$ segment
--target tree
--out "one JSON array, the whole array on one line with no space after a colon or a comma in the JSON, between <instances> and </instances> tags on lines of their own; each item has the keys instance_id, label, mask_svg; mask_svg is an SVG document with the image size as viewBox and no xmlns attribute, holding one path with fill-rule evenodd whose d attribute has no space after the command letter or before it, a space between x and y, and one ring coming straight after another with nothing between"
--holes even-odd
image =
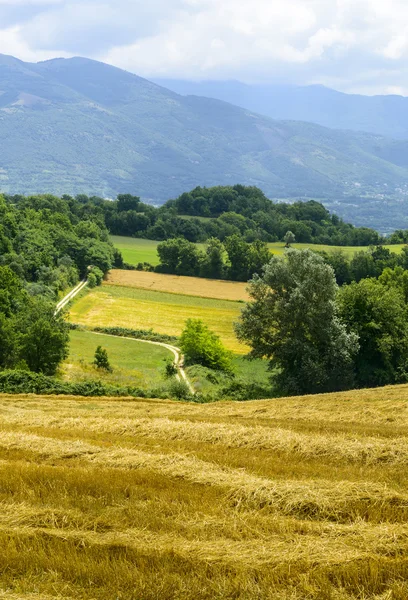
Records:
<instances>
[{"instance_id":1,"label":"tree","mask_svg":"<svg viewBox=\"0 0 408 600\"><path fill-rule=\"evenodd\" d=\"M182 238L175 238L160 243L157 248L158 253L160 260L160 270L166 273L172 273L180 275L187 275L191 276L198 275L202 258L202 254L194 243L188 241Z\"/></svg>"},{"instance_id":2,"label":"tree","mask_svg":"<svg viewBox=\"0 0 408 600\"><path fill-rule=\"evenodd\" d=\"M103 348L99 345L96 349L94 357L94 363L97 368L100 369L104 370L108 372L112 372L112 368L109 361L107 350Z\"/></svg>"},{"instance_id":3,"label":"tree","mask_svg":"<svg viewBox=\"0 0 408 600\"><path fill-rule=\"evenodd\" d=\"M19 350L20 358L25 361L31 371L43 373L47 375L54 375L59 364L68 356L69 330L68 326L61 314L55 315L53 304L40 298L31 298L26 309L21 315L17 322L18 331L22 331L19 342Z\"/></svg>"},{"instance_id":4,"label":"tree","mask_svg":"<svg viewBox=\"0 0 408 600\"><path fill-rule=\"evenodd\" d=\"M291 244L295 243L296 239L295 236L292 231L287 231L284 237L285 247L288 248L292 245Z\"/></svg>"},{"instance_id":5,"label":"tree","mask_svg":"<svg viewBox=\"0 0 408 600\"><path fill-rule=\"evenodd\" d=\"M251 357L267 358L270 363L270 368L276 372L275 383L280 394L302 394L347 389L353 385L353 358L358 349L358 335L348 332L344 323L340 320L335 302L338 287L335 280L333 269L318 255L308 250L301 251L289 249L285 257L273 257L267 266L263 277L256 276L250 283L250 294L253 300L243 308L241 320L236 326L238 338L252 347Z\"/></svg>"},{"instance_id":6,"label":"tree","mask_svg":"<svg viewBox=\"0 0 408 600\"><path fill-rule=\"evenodd\" d=\"M230 262L229 275L231 279L241 281L246 281L248 277L249 262L248 251L249 246L240 235L235 234L226 238L224 243L228 256Z\"/></svg>"},{"instance_id":7,"label":"tree","mask_svg":"<svg viewBox=\"0 0 408 600\"><path fill-rule=\"evenodd\" d=\"M184 330L180 339L180 346L185 358L187 364L198 364L213 369L227 372L231 372L232 370L230 353L224 348L218 335L213 332L199 319L188 319Z\"/></svg>"},{"instance_id":8,"label":"tree","mask_svg":"<svg viewBox=\"0 0 408 600\"><path fill-rule=\"evenodd\" d=\"M223 278L225 270L224 258L225 250L221 241L216 238L210 238L208 241L204 258L201 265L201 275L204 277L219 279Z\"/></svg>"},{"instance_id":9,"label":"tree","mask_svg":"<svg viewBox=\"0 0 408 600\"><path fill-rule=\"evenodd\" d=\"M140 198L136 196L132 196L131 194L119 194L117 197L117 210L120 212L124 211L137 210L140 203Z\"/></svg>"},{"instance_id":10,"label":"tree","mask_svg":"<svg viewBox=\"0 0 408 600\"><path fill-rule=\"evenodd\" d=\"M387 285L373 279L365 279L341 289L338 296L338 304L341 317L347 324L359 337L360 348L355 360L356 364L356 382L359 387L372 387L394 383L408 380L408 336L407 309L404 299L404 291L397 286L388 287L391 278L388 272L383 279Z\"/></svg>"}]
</instances>

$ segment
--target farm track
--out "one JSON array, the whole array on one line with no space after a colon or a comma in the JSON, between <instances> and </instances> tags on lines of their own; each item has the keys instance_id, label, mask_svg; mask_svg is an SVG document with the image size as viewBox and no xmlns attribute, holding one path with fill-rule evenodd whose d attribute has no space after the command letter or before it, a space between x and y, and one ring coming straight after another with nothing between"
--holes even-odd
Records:
<instances>
[{"instance_id":1,"label":"farm track","mask_svg":"<svg viewBox=\"0 0 408 600\"><path fill-rule=\"evenodd\" d=\"M166 401L0 395L0 597L16 600L72 600L198 599L291 600L402 600L408 598L408 484L406 477L408 446L403 430L408 431L408 385L377 390L243 403L226 402L204 405ZM340 431L327 429L327 413L331 418L332 429L338 423ZM382 434L372 434L378 424ZM355 418L364 415L359 424Z\"/></svg>"},{"instance_id":2,"label":"farm track","mask_svg":"<svg viewBox=\"0 0 408 600\"><path fill-rule=\"evenodd\" d=\"M122 339L124 339L160 346L170 351L174 356L174 363L178 371L176 377L178 381L185 381L190 393L194 396L195 391L185 372L183 365L184 362L182 354L180 349L174 346L160 342L155 342L138 338L133 338L127 337ZM87 285L87 280L83 280L68 294L57 304L55 314L57 314L71 302ZM110 337L119 337L91 331L90 333L97 335L104 335Z\"/></svg>"}]
</instances>

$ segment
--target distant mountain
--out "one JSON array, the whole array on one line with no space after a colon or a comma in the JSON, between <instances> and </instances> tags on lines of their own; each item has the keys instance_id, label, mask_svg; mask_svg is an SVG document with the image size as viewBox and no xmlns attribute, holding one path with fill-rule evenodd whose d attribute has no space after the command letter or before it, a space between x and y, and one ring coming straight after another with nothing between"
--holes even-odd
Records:
<instances>
[{"instance_id":1,"label":"distant mountain","mask_svg":"<svg viewBox=\"0 0 408 600\"><path fill-rule=\"evenodd\" d=\"M320 85L303 86L264 84L253 84L249 85L236 81L207 81L199 82L165 79L158 79L157 83L181 95L197 95L222 100L276 119L289 120L298 120L316 123L326 127L370 132L399 139L408 139L408 98L396 95L368 96L342 93Z\"/></svg>"},{"instance_id":2,"label":"distant mountain","mask_svg":"<svg viewBox=\"0 0 408 600\"><path fill-rule=\"evenodd\" d=\"M108 65L83 58L57 59L37 64L28 64L8 56L0 56L0 190L14 193L47 192L74 194L86 193L111 197L127 192L141 195L145 199L160 203L198 185L207 186L239 183L261 187L268 196L276 198L311 197L333 200L347 196L368 194L381 200L385 195L404 195L408 187L408 142L392 140L375 135L333 130L305 122L276 121L225 102L203 97L183 96L129 73Z\"/></svg>"}]
</instances>

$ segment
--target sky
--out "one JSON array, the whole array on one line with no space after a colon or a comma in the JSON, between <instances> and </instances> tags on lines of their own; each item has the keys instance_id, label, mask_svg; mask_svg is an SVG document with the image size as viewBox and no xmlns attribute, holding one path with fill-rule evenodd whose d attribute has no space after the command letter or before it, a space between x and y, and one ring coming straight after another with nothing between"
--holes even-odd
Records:
<instances>
[{"instance_id":1,"label":"sky","mask_svg":"<svg viewBox=\"0 0 408 600\"><path fill-rule=\"evenodd\" d=\"M9 54L26 61L38 61L56 57L84 56L106 62L148 78L209 79L232 79L248 82L294 83L299 85L319 83L342 91L367 94L408 94L408 0L104 0L0 0L0 53Z\"/></svg>"}]
</instances>

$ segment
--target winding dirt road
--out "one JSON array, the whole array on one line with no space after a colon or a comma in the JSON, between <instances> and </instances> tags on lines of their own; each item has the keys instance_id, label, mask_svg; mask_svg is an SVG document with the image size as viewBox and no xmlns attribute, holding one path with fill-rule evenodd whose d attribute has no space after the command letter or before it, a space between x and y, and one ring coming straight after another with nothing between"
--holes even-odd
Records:
<instances>
[{"instance_id":1,"label":"winding dirt road","mask_svg":"<svg viewBox=\"0 0 408 600\"><path fill-rule=\"evenodd\" d=\"M178 371L176 377L178 381L183 381L186 383L191 394L195 394L194 389L185 372L183 365L183 357L180 349L172 345L160 342L156 342L139 338L123 337L125 339L163 347L170 351L174 356L174 363ZM64 308L87 286L87 280L83 280L68 294L57 304L55 314L57 314ZM110 337L120 337L97 332L89 331L94 335L100 335Z\"/></svg>"}]
</instances>

